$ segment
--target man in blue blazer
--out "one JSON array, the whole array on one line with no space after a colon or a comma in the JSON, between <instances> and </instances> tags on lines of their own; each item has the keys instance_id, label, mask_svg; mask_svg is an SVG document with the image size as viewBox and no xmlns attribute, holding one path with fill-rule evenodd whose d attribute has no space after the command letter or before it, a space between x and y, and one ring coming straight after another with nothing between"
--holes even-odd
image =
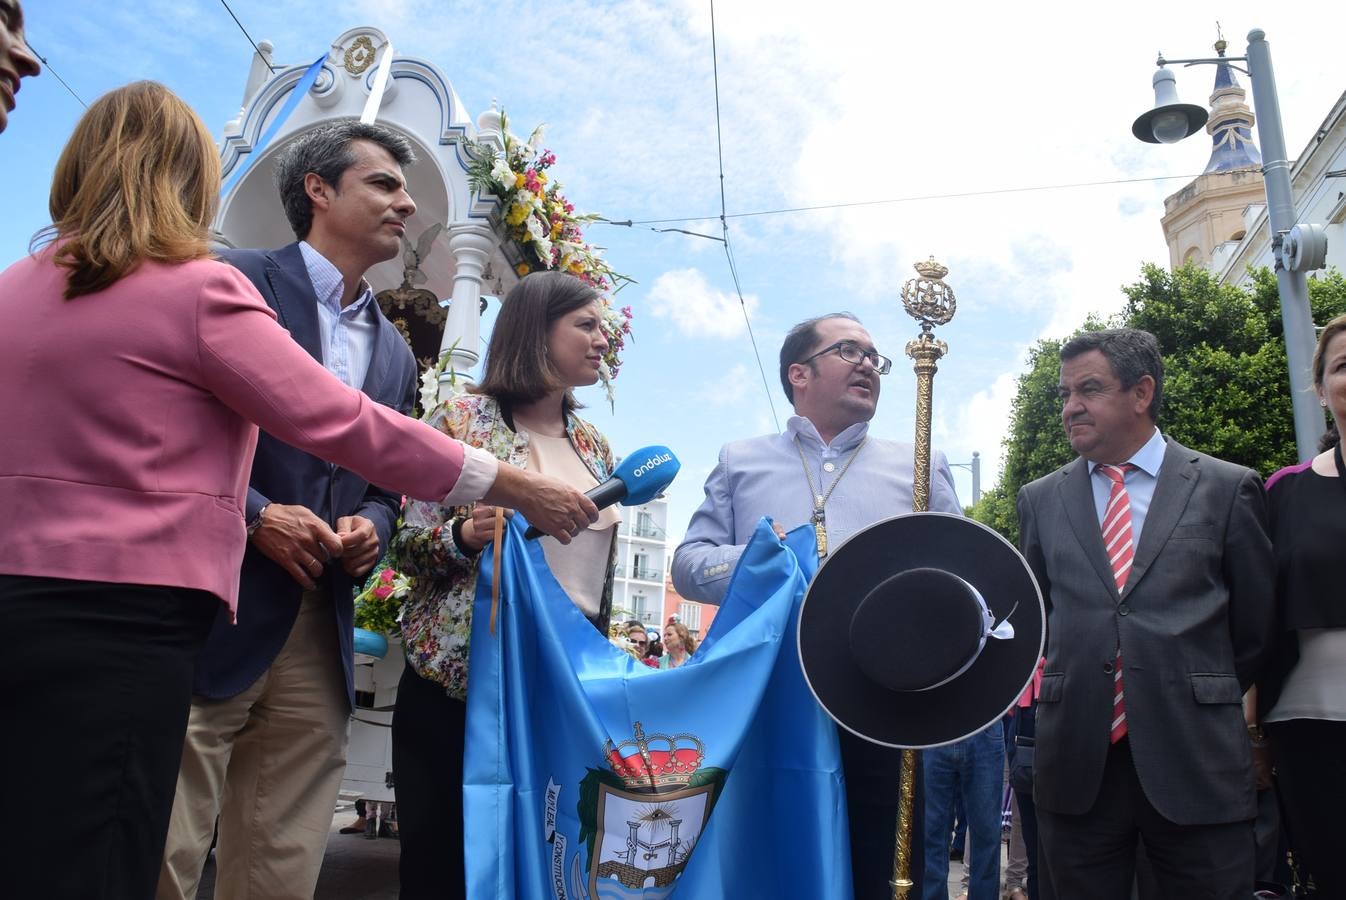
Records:
<instances>
[{"instance_id":1,"label":"man in blue blazer","mask_svg":"<svg viewBox=\"0 0 1346 900\"><path fill-rule=\"evenodd\" d=\"M250 543L241 570L237 623L221 612L197 665L193 704L157 897L194 898L218 818L216 898L310 897L314 890L344 769L348 719L353 703L353 591L386 547L399 512L400 498L262 432L251 473L246 512ZM275 251L236 250L222 256L248 276L295 340L332 372L376 402L411 413L417 376L413 355L395 327L382 315L363 276L369 267L398 254L407 218L415 211L401 168L415 160L407 140L386 128L346 121L311 131L284 150L275 167L285 211L299 241Z\"/></svg>"},{"instance_id":2,"label":"man in blue blazer","mask_svg":"<svg viewBox=\"0 0 1346 900\"><path fill-rule=\"evenodd\" d=\"M726 443L705 485L706 499L694 514L672 561L671 578L679 594L692 600L720 604L736 565L761 517L771 516L778 534L803 523L813 524L819 557L875 522L913 510L914 445L873 436L868 425L876 411L883 377L893 362L877 352L870 334L852 314L841 312L806 320L791 328L779 352L781 386L795 411L784 432ZM901 751L876 745L840 727L838 733L846 786L853 894L856 900L888 900L891 896ZM933 450L929 510L961 515L950 469L943 453ZM911 852L912 898L923 897L922 790L918 790ZM929 852L948 855L947 841ZM834 828L841 823L825 822L819 827Z\"/></svg>"}]
</instances>

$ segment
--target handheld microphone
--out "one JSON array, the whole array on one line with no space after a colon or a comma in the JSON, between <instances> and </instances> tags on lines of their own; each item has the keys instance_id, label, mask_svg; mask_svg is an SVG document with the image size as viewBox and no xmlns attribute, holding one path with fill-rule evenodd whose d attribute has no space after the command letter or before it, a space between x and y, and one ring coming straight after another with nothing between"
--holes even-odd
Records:
<instances>
[{"instance_id":1,"label":"handheld microphone","mask_svg":"<svg viewBox=\"0 0 1346 900\"><path fill-rule=\"evenodd\" d=\"M613 472L610 478L586 492L585 496L601 509L619 502L626 506L640 505L654 499L673 481L680 468L680 463L667 447L655 445L643 448L625 457ZM531 525L524 534L526 539L536 539L545 533Z\"/></svg>"}]
</instances>

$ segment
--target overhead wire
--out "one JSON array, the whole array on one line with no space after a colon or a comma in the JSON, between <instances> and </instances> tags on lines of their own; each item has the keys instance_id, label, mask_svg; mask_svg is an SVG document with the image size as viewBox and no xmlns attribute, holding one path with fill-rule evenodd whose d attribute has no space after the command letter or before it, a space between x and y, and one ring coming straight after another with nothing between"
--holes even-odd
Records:
<instances>
[{"instance_id":1,"label":"overhead wire","mask_svg":"<svg viewBox=\"0 0 1346 900\"><path fill-rule=\"evenodd\" d=\"M721 208L719 216L722 228L722 240L729 268L755 358L767 397L775 427L779 432L780 426L769 381L768 381L752 327L733 253L727 223L720 100L718 80L718 59L714 7L714 0L709 0L711 25L712 54L719 180ZM709 237L705 235L694 236Z\"/></svg>"},{"instance_id":2,"label":"overhead wire","mask_svg":"<svg viewBox=\"0 0 1346 900\"><path fill-rule=\"evenodd\" d=\"M226 0L220 0L220 1L240 30L247 39L254 49L257 55L264 63L273 74L278 68L271 64L231 8Z\"/></svg>"},{"instance_id":3,"label":"overhead wire","mask_svg":"<svg viewBox=\"0 0 1346 900\"><path fill-rule=\"evenodd\" d=\"M1150 176L1134 178L988 189L938 194L919 195L873 200L845 202L749 211L730 214L722 213L722 218L746 218L794 213L963 198L1129 184L1196 178L1198 174L1182 174L1178 175ZM601 219L597 221L616 226L638 227L701 221L710 217L703 215L643 220L621 220ZM649 228L648 230L659 232L679 231L683 229ZM710 236L691 233L695 236L706 237Z\"/></svg>"},{"instance_id":4,"label":"overhead wire","mask_svg":"<svg viewBox=\"0 0 1346 900\"><path fill-rule=\"evenodd\" d=\"M28 49L41 63L46 70L60 82L60 83L83 108L87 109L87 104L79 95L60 75L51 64L46 56L42 56L25 36L24 42Z\"/></svg>"}]
</instances>

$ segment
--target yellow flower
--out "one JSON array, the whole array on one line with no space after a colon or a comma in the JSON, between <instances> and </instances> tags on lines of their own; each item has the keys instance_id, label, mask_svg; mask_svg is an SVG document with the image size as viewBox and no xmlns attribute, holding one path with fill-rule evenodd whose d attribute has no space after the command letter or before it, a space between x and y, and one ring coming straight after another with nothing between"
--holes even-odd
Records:
<instances>
[{"instance_id":1,"label":"yellow flower","mask_svg":"<svg viewBox=\"0 0 1346 900\"><path fill-rule=\"evenodd\" d=\"M515 268L516 274L522 277L530 273L530 266L526 263L520 263Z\"/></svg>"},{"instance_id":2,"label":"yellow flower","mask_svg":"<svg viewBox=\"0 0 1346 900\"><path fill-rule=\"evenodd\" d=\"M531 204L524 204L516 203L511 206L506 215L506 221L510 226L518 225L524 221L529 215L531 211Z\"/></svg>"},{"instance_id":3,"label":"yellow flower","mask_svg":"<svg viewBox=\"0 0 1346 900\"><path fill-rule=\"evenodd\" d=\"M523 187L525 183L524 175L520 173L516 173L514 186L517 188Z\"/></svg>"}]
</instances>

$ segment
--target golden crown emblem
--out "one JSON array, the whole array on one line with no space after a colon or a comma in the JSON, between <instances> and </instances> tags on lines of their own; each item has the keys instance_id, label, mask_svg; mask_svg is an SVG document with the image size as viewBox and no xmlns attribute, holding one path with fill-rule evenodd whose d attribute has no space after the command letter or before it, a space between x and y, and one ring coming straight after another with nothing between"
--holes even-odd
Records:
<instances>
[{"instance_id":1,"label":"golden crown emblem","mask_svg":"<svg viewBox=\"0 0 1346 900\"><path fill-rule=\"evenodd\" d=\"M934 279L941 279L948 274L949 269L935 260L932 255L928 260L915 263L914 268L924 277Z\"/></svg>"},{"instance_id":2,"label":"golden crown emblem","mask_svg":"<svg viewBox=\"0 0 1346 900\"><path fill-rule=\"evenodd\" d=\"M653 788L679 788L686 787L704 759L704 744L692 734L667 735L657 734L646 736L640 722L636 722L632 739L615 744L610 739L604 743L604 755L612 772L618 776L626 787L633 790Z\"/></svg>"}]
</instances>

